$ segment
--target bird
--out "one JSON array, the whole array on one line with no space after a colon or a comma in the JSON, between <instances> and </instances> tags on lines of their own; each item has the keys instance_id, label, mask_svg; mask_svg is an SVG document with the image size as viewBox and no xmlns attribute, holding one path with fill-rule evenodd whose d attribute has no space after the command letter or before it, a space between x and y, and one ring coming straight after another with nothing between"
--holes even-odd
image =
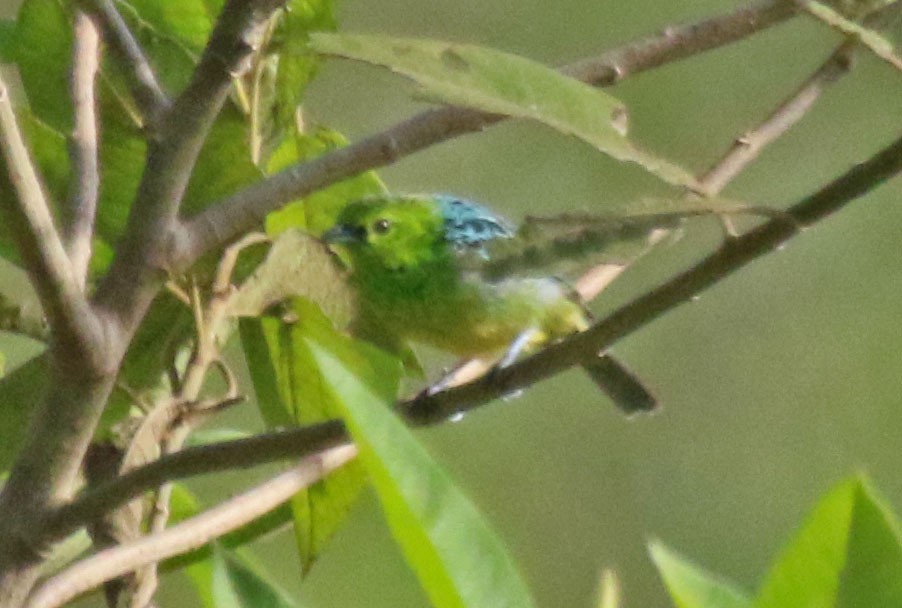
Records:
<instances>
[{"instance_id":1,"label":"bird","mask_svg":"<svg viewBox=\"0 0 902 608\"><path fill-rule=\"evenodd\" d=\"M626 240L645 242L653 230L661 228L660 218L628 220L576 214L547 218L527 218L519 229L484 205L448 194L385 194L351 202L341 210L334 225L320 236L349 268L348 279L357 298L357 316L351 329L355 335L397 354L410 342L426 344L460 357L494 362L500 368L511 364L520 357L589 327L592 321L591 314L569 283L545 269L586 257ZM627 415L656 410L659 401L629 369L607 352L582 366L604 393ZM432 389L445 388L441 380Z\"/></svg>"}]
</instances>

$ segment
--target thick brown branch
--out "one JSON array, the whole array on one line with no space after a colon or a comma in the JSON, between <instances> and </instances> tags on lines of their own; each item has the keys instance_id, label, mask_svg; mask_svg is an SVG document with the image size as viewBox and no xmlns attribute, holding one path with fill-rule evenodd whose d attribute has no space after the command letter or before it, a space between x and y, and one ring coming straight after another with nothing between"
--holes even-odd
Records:
<instances>
[{"instance_id":1,"label":"thick brown branch","mask_svg":"<svg viewBox=\"0 0 902 608\"><path fill-rule=\"evenodd\" d=\"M797 233L798 227L811 226L902 171L902 137L887 148L790 208L787 212L792 221L773 219L744 235L732 240L691 268L620 308L588 330L547 348L507 368L500 369L477 380L430 396L423 396L400 406L404 414L413 424L431 424L477 407L487 401L526 387L582 362L675 307L688 301L755 259L774 250Z\"/></svg>"},{"instance_id":2,"label":"thick brown branch","mask_svg":"<svg viewBox=\"0 0 902 608\"><path fill-rule=\"evenodd\" d=\"M263 515L289 499L295 494L346 464L356 456L356 447L346 444L325 449L304 459L295 467L259 485L167 530L131 543L107 549L80 562L49 580L35 592L26 604L27 608L54 608L105 582L142 566L193 550Z\"/></svg>"},{"instance_id":3,"label":"thick brown branch","mask_svg":"<svg viewBox=\"0 0 902 608\"><path fill-rule=\"evenodd\" d=\"M93 20L83 11L76 10L74 20L74 42L72 68L70 74L70 94L73 100L74 116L74 127L69 140L69 152L72 171L67 204L65 208L67 219L65 227L66 246L76 279L80 288L84 290L92 248L93 232L99 186L98 151L98 128L94 90L99 61L99 33Z\"/></svg>"},{"instance_id":4,"label":"thick brown branch","mask_svg":"<svg viewBox=\"0 0 902 608\"><path fill-rule=\"evenodd\" d=\"M365 170L387 165L426 147L464 134L482 129L503 119L499 116L462 108L447 107L423 113L369 138L306 163L293 166L210 207L189 220L177 236L170 259L171 267L184 269L201 255L226 243L258 225L265 214L288 202ZM792 16L796 10L792 3L781 0L771 0L691 25L667 27L661 34L628 44L596 58L585 60L563 68L563 73L599 86L610 85L630 75L742 39Z\"/></svg>"}]
</instances>

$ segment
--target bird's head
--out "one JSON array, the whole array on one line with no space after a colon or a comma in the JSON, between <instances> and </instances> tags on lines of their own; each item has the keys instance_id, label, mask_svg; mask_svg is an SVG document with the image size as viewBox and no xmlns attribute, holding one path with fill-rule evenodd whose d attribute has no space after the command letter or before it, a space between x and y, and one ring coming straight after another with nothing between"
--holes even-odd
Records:
<instances>
[{"instance_id":1,"label":"bird's head","mask_svg":"<svg viewBox=\"0 0 902 608\"><path fill-rule=\"evenodd\" d=\"M405 196L386 196L366 199L352 203L343 209L337 220L336 225L323 234L323 240L346 251L354 268L362 271L385 270L399 271L421 266L440 257L444 248L443 221L441 211L435 202L427 197Z\"/></svg>"}]
</instances>

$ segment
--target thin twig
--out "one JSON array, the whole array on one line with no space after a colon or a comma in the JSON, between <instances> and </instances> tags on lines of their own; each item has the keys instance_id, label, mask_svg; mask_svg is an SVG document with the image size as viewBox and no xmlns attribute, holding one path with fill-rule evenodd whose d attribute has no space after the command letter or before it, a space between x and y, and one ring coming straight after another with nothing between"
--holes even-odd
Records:
<instances>
[{"instance_id":1,"label":"thin twig","mask_svg":"<svg viewBox=\"0 0 902 608\"><path fill-rule=\"evenodd\" d=\"M127 65L133 94L143 118L144 125L153 127L157 120L170 105L170 100L164 92L141 46L116 8L112 0L84 0L86 9L96 14L104 32L104 38Z\"/></svg>"},{"instance_id":2,"label":"thin twig","mask_svg":"<svg viewBox=\"0 0 902 608\"><path fill-rule=\"evenodd\" d=\"M71 502L59 507L48 514L43 521L48 533L55 537L65 536L98 516L163 483L202 474L247 468L261 464L294 458L299 458L348 442L343 424L338 421L329 421L308 427L268 433L241 439L187 448L134 469L112 480L91 488Z\"/></svg>"},{"instance_id":3,"label":"thin twig","mask_svg":"<svg viewBox=\"0 0 902 608\"><path fill-rule=\"evenodd\" d=\"M764 148L784 134L802 119L813 106L827 87L833 84L850 71L853 53L861 42L850 38L838 46L821 66L815 70L795 92L777 106L764 121L737 139L724 156L699 178L700 191L707 196L715 196L762 152ZM892 19L902 6L899 1L867 16L864 21L867 27L879 27Z\"/></svg>"},{"instance_id":4,"label":"thin twig","mask_svg":"<svg viewBox=\"0 0 902 608\"><path fill-rule=\"evenodd\" d=\"M99 33L93 20L83 10L76 10L74 18L74 40L72 68L70 72L70 93L73 102L74 116L74 127L69 139L69 152L72 174L70 179L68 200L65 208L67 219L65 230L66 246L75 276L80 288L84 291L92 249L92 243L99 186L97 112L95 98L95 81L99 65Z\"/></svg>"},{"instance_id":5,"label":"thin twig","mask_svg":"<svg viewBox=\"0 0 902 608\"><path fill-rule=\"evenodd\" d=\"M432 424L463 413L488 401L524 388L582 362L675 307L688 301L758 257L775 250L798 232L798 226L811 226L902 171L902 137L888 147L790 208L787 212L795 222L773 219L743 235L727 242L719 249L692 267L620 308L588 330L546 348L536 354L473 382L431 395L423 395L399 407L412 424Z\"/></svg>"},{"instance_id":6,"label":"thin twig","mask_svg":"<svg viewBox=\"0 0 902 608\"><path fill-rule=\"evenodd\" d=\"M194 517L152 536L145 537L134 542L107 549L85 559L50 579L35 592L26 603L27 608L56 608L98 585L147 564L156 562L201 547L213 539L238 528L270 511L304 489L351 461L358 454L354 445L346 444L329 448L305 458L295 467Z\"/></svg>"},{"instance_id":7,"label":"thin twig","mask_svg":"<svg viewBox=\"0 0 902 608\"><path fill-rule=\"evenodd\" d=\"M406 120L383 132L310 161L290 167L207 208L187 221L174 240L170 261L171 268L185 269L201 255L256 227L266 214L290 201L363 171L387 165L428 146L471 132L478 131L501 120L505 117L457 107L446 107L428 111ZM633 42L596 58L584 60L563 68L562 73L598 86L607 86L634 74L742 39L793 16L797 8L786 0L772 0L693 24L667 27L661 34Z\"/></svg>"},{"instance_id":8,"label":"thin twig","mask_svg":"<svg viewBox=\"0 0 902 608\"><path fill-rule=\"evenodd\" d=\"M0 148L16 197L0 197L0 206L5 207L6 216L11 228L10 233L17 241L19 251L48 319L55 338L64 347L71 347L72 356L84 355L93 364L102 365L88 345L98 343L99 325L83 294L54 222L38 176L23 139L5 82L0 79Z\"/></svg>"},{"instance_id":9,"label":"thin twig","mask_svg":"<svg viewBox=\"0 0 902 608\"><path fill-rule=\"evenodd\" d=\"M869 50L876 56L898 70L902 71L902 58L896 55L893 46L890 41L883 37L868 23L861 25L849 20L828 6L819 2L814 2L810 0L796 0L797 4L807 13L847 36Z\"/></svg>"}]
</instances>

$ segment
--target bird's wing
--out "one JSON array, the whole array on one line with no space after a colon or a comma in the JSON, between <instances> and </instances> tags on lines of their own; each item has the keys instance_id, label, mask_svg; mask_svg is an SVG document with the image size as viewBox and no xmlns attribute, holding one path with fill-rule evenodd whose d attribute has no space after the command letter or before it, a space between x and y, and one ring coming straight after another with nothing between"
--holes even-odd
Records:
<instances>
[{"instance_id":1,"label":"bird's wing","mask_svg":"<svg viewBox=\"0 0 902 608\"><path fill-rule=\"evenodd\" d=\"M588 269L602 264L629 265L665 236L676 232L681 224L682 219L674 214L622 216L591 214L565 214L552 217L527 217L513 238L496 247L490 247L489 254L480 271L488 280L498 280L506 277L522 275L576 277Z\"/></svg>"},{"instance_id":2,"label":"bird's wing","mask_svg":"<svg viewBox=\"0 0 902 608\"><path fill-rule=\"evenodd\" d=\"M459 197L440 195L436 198L443 214L445 238L453 247L462 270L479 273L485 279L495 281L514 276L560 276L574 278L589 268L602 264L627 265L643 254L664 235L675 232L681 226L682 216L676 213L613 215L578 213L564 214L551 217L527 217L518 229L486 207Z\"/></svg>"}]
</instances>

